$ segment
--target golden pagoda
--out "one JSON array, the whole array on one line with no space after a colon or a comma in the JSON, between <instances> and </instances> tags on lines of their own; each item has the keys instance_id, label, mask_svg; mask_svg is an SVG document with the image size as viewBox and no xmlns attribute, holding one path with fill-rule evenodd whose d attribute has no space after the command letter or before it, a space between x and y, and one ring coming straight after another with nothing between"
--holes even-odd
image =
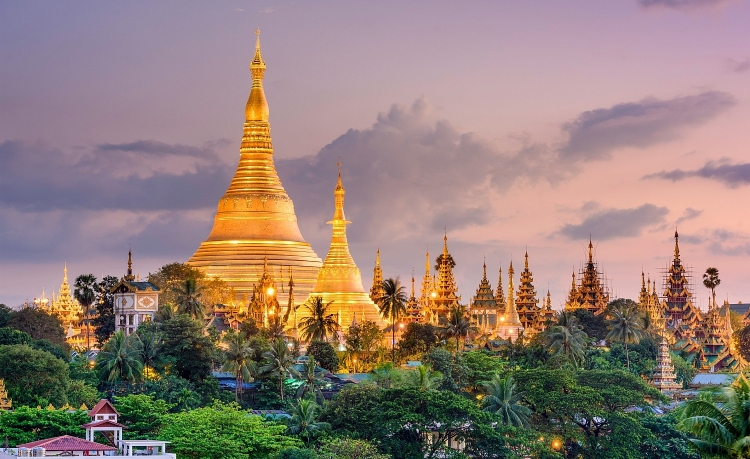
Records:
<instances>
[{"instance_id":1,"label":"golden pagoda","mask_svg":"<svg viewBox=\"0 0 750 459\"><path fill-rule=\"evenodd\" d=\"M5 386L4 379L0 379L0 411L10 410L12 406L12 401L9 397Z\"/></svg>"},{"instance_id":2,"label":"golden pagoda","mask_svg":"<svg viewBox=\"0 0 750 459\"><path fill-rule=\"evenodd\" d=\"M676 382L676 376L669 350L669 346L663 335L659 348L656 366L651 377L652 384L660 391L666 394L670 394L678 390L682 389L682 385Z\"/></svg>"},{"instance_id":3,"label":"golden pagoda","mask_svg":"<svg viewBox=\"0 0 750 459\"><path fill-rule=\"evenodd\" d=\"M486 334L491 332L495 326L498 313L498 305L496 300L490 283L487 277L486 260L483 264L483 277L476 291L475 295L471 301L471 313L481 334Z\"/></svg>"},{"instance_id":4,"label":"golden pagoda","mask_svg":"<svg viewBox=\"0 0 750 459\"><path fill-rule=\"evenodd\" d=\"M272 140L270 135L269 110L262 84L266 66L261 54L259 32L257 31L255 56L250 66L253 81L245 112L245 120L238 167L234 177L225 195L220 199L212 231L187 263L205 272L207 276L221 278L239 294L250 294L261 275L260 271L266 259L271 269L289 266L294 267L295 281L295 292L299 298L306 298L314 287L322 261L303 238L299 229L293 204L282 185L274 165ZM286 293L277 298L282 305L287 303Z\"/></svg>"},{"instance_id":5,"label":"golden pagoda","mask_svg":"<svg viewBox=\"0 0 750 459\"><path fill-rule=\"evenodd\" d=\"M576 276L574 271L572 285L568 300L565 306L565 310L572 310L584 308L596 315L604 313L609 302L609 293L604 282L602 273L597 269L597 265L593 259L593 244L591 238L588 247L588 260L584 267L580 272L580 284L576 286Z\"/></svg>"},{"instance_id":6,"label":"golden pagoda","mask_svg":"<svg viewBox=\"0 0 750 459\"><path fill-rule=\"evenodd\" d=\"M333 219L327 223L332 225L332 238L329 251L318 274L318 278L313 291L309 294L308 301L315 297L321 297L325 304L331 303L328 313L338 314L338 322L343 331L347 331L356 314L360 321L365 320L372 321L382 327L386 325L382 320L378 307L364 289L361 278L361 274L350 253L346 233L346 225L351 223L345 219L344 208L345 190L342 183L340 165L339 166L338 182L334 192L334 201L335 207ZM307 307L301 306L298 311L299 321L308 315Z\"/></svg>"},{"instance_id":7,"label":"golden pagoda","mask_svg":"<svg viewBox=\"0 0 750 459\"><path fill-rule=\"evenodd\" d=\"M439 265L437 266L438 274L437 281L433 281L433 291L436 295L431 295L431 299L430 303L431 309L431 316L430 321L435 324L439 322L440 317L448 317L449 312L454 306L458 306L461 299L457 294L458 289L454 278L453 269L454 263L447 246L447 232L444 237L444 244L443 251L438 260Z\"/></svg>"},{"instance_id":8,"label":"golden pagoda","mask_svg":"<svg viewBox=\"0 0 750 459\"><path fill-rule=\"evenodd\" d=\"M538 301L533 283L533 277L532 273L529 269L528 252L525 252L525 264L524 269L521 273L515 303L520 319L527 336L531 336L539 331L541 309L538 305Z\"/></svg>"},{"instance_id":9,"label":"golden pagoda","mask_svg":"<svg viewBox=\"0 0 750 459\"><path fill-rule=\"evenodd\" d=\"M378 247L376 255L376 263L373 274L373 278L372 285L370 291L370 298L375 302L379 301L380 298L384 296L383 279L383 275L380 260L380 252Z\"/></svg>"},{"instance_id":10,"label":"golden pagoda","mask_svg":"<svg viewBox=\"0 0 750 459\"><path fill-rule=\"evenodd\" d=\"M496 328L496 334L499 338L513 342L518 340L519 336L523 333L524 329L518 314L515 303L513 278L514 272L513 266L511 260L508 272L508 293L504 313L500 315Z\"/></svg>"},{"instance_id":11,"label":"golden pagoda","mask_svg":"<svg viewBox=\"0 0 750 459\"><path fill-rule=\"evenodd\" d=\"M411 293L406 303L406 315L403 321L408 322L414 322L421 323L423 320L423 311L419 299L415 294L415 284L414 271L412 268L411 285Z\"/></svg>"},{"instance_id":12,"label":"golden pagoda","mask_svg":"<svg viewBox=\"0 0 750 459\"><path fill-rule=\"evenodd\" d=\"M431 311L431 303L433 298L437 296L437 294L434 290L434 284L431 272L431 267L429 251L427 251L426 256L425 269L425 273L422 280L420 291L419 303L423 316L422 321L426 320L428 311Z\"/></svg>"},{"instance_id":13,"label":"golden pagoda","mask_svg":"<svg viewBox=\"0 0 750 459\"><path fill-rule=\"evenodd\" d=\"M496 304L500 307L505 304L506 301L502 285L503 280L502 275L502 271L501 267L498 271L498 282L497 287L495 292L495 296Z\"/></svg>"},{"instance_id":14,"label":"golden pagoda","mask_svg":"<svg viewBox=\"0 0 750 459\"><path fill-rule=\"evenodd\" d=\"M38 302L39 308L52 315L58 317L66 334L66 342L72 346L82 344L86 337L79 336L82 331L80 322L83 317L83 310L78 301L73 298L68 280L68 274L67 265L64 263L63 278L59 291L56 296L53 290L51 301L45 301L44 294L42 294L42 300Z\"/></svg>"}]
</instances>

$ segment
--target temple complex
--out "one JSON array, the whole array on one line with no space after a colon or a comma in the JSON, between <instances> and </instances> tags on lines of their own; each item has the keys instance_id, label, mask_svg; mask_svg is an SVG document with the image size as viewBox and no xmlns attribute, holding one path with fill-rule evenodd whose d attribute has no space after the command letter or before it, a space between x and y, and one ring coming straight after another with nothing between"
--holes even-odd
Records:
<instances>
[{"instance_id":1,"label":"temple complex","mask_svg":"<svg viewBox=\"0 0 750 459\"><path fill-rule=\"evenodd\" d=\"M573 280L568 299L565 305L565 310L572 310L584 308L597 315L604 313L609 302L609 293L604 282L603 274L597 269L597 265L593 259L593 244L591 239L588 246L588 259L584 267L579 273L578 284L576 282L576 276L574 271L573 276Z\"/></svg>"},{"instance_id":2,"label":"temple complex","mask_svg":"<svg viewBox=\"0 0 750 459\"><path fill-rule=\"evenodd\" d=\"M428 312L431 316L431 303L433 298L437 296L436 292L434 290L434 285L435 283L434 278L431 272L431 267L429 251L426 252L425 273L421 282L420 295L418 299L423 316L427 316ZM431 321L431 317L422 318L422 319Z\"/></svg>"},{"instance_id":3,"label":"temple complex","mask_svg":"<svg viewBox=\"0 0 750 459\"><path fill-rule=\"evenodd\" d=\"M542 308L538 306L538 302L535 289L533 285L533 275L529 269L528 252L526 252L524 269L521 273L515 303L517 311L527 337L529 337L543 330L542 312Z\"/></svg>"},{"instance_id":4,"label":"temple complex","mask_svg":"<svg viewBox=\"0 0 750 459\"><path fill-rule=\"evenodd\" d=\"M430 294L430 315L429 322L437 324L440 317L447 317L451 309L459 304L461 297L457 295L458 291L453 272L454 263L447 246L447 233L444 237L444 245L442 254L439 258L437 267L438 273L437 281L432 284L434 295Z\"/></svg>"},{"instance_id":5,"label":"temple complex","mask_svg":"<svg viewBox=\"0 0 750 459\"><path fill-rule=\"evenodd\" d=\"M515 296L511 293L515 291L513 278L514 272L513 266L511 261L508 271L508 294L505 306L505 311L500 317L496 327L496 334L498 338L513 342L517 341L520 336L524 331L515 303Z\"/></svg>"},{"instance_id":6,"label":"temple complex","mask_svg":"<svg viewBox=\"0 0 750 459\"><path fill-rule=\"evenodd\" d=\"M377 306L368 293L364 290L360 272L350 253L346 233L346 225L351 223L345 219L344 208L345 190L342 183L340 168L339 170L337 185L334 191L334 215L332 220L328 222L332 227L332 237L329 251L319 271L316 285L308 297L308 301L315 297L321 297L324 303L331 303L331 309L327 313L338 313L338 323L342 327L342 331L346 331L356 315L360 321L365 320L373 321L380 326L385 326ZM308 312L303 305L298 312L301 320Z\"/></svg>"},{"instance_id":7,"label":"temple complex","mask_svg":"<svg viewBox=\"0 0 750 459\"><path fill-rule=\"evenodd\" d=\"M188 264L205 272L207 276L221 278L239 294L251 294L262 275L261 271L266 262L270 273L293 266L295 293L298 299L304 300L315 287L322 262L303 237L299 229L293 203L283 187L276 171L273 158L274 152L270 133L269 110L263 87L263 81L266 65L261 54L259 32L257 37L255 55L250 67L252 75L252 86L245 110L245 120L238 167L234 177L226 193L219 201L213 227L208 237L189 260ZM287 305L287 293L279 292L278 302Z\"/></svg>"},{"instance_id":8,"label":"temple complex","mask_svg":"<svg viewBox=\"0 0 750 459\"><path fill-rule=\"evenodd\" d=\"M471 301L471 309L472 318L477 327L481 335L491 334L494 329L497 322L498 308L498 304L495 298L494 293L487 277L486 261L483 265L483 277L476 291L475 295Z\"/></svg>"}]
</instances>

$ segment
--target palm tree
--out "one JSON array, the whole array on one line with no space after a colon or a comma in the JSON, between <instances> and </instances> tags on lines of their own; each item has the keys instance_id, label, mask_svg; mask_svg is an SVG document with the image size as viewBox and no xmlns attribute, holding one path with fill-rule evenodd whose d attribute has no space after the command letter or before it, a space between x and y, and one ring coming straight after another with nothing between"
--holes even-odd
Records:
<instances>
[{"instance_id":1,"label":"palm tree","mask_svg":"<svg viewBox=\"0 0 750 459\"><path fill-rule=\"evenodd\" d=\"M441 372L437 371L432 371L428 365L421 365L416 368L416 370L407 370L406 377L406 383L410 386L417 387L423 390L428 390L436 388L442 382L443 376Z\"/></svg>"},{"instance_id":2,"label":"palm tree","mask_svg":"<svg viewBox=\"0 0 750 459\"><path fill-rule=\"evenodd\" d=\"M151 325L150 327L139 327L135 332L133 345L144 368L143 374L147 377L149 376L149 369L153 370L159 360L163 343L163 334Z\"/></svg>"},{"instance_id":3,"label":"palm tree","mask_svg":"<svg viewBox=\"0 0 750 459\"><path fill-rule=\"evenodd\" d=\"M579 364L583 362L585 355L586 342L588 338L587 334L583 331L583 327L579 324L577 319L571 314L562 313L560 322L565 324L553 326L547 335L547 340L550 351L553 357L562 357L572 362L575 368L578 368Z\"/></svg>"},{"instance_id":4,"label":"palm tree","mask_svg":"<svg viewBox=\"0 0 750 459\"><path fill-rule=\"evenodd\" d=\"M528 407L524 406L519 403L523 397L524 392L516 391L516 384L511 375L506 378L501 378L499 374L496 374L493 379L482 384L487 391L487 395L482 400L483 409L494 414L499 417L502 424L511 426L528 428L531 411Z\"/></svg>"},{"instance_id":5,"label":"palm tree","mask_svg":"<svg viewBox=\"0 0 750 459\"><path fill-rule=\"evenodd\" d=\"M719 272L717 268L713 267L709 267L703 275L703 283L705 287L711 290L713 306L716 306L715 292L715 288L719 285L721 281L719 277Z\"/></svg>"},{"instance_id":6,"label":"palm tree","mask_svg":"<svg viewBox=\"0 0 750 459\"><path fill-rule=\"evenodd\" d=\"M685 418L680 422L679 427L695 437L689 439L705 457L743 458L750 456L750 384L743 374L740 374L733 384L711 395L706 399L698 398L688 402L684 411Z\"/></svg>"},{"instance_id":7,"label":"palm tree","mask_svg":"<svg viewBox=\"0 0 750 459\"><path fill-rule=\"evenodd\" d=\"M180 312L192 316L194 319L203 320L205 313L205 307L201 301L202 289L198 285L196 280L192 278L187 278L180 286L176 287L177 299L176 301Z\"/></svg>"},{"instance_id":8,"label":"palm tree","mask_svg":"<svg viewBox=\"0 0 750 459\"><path fill-rule=\"evenodd\" d=\"M154 319L155 322L164 322L173 318L177 315L177 308L171 303L166 303L158 306L158 310Z\"/></svg>"},{"instance_id":9,"label":"palm tree","mask_svg":"<svg viewBox=\"0 0 750 459\"><path fill-rule=\"evenodd\" d=\"M317 419L321 411L320 405L310 400L304 399L300 399L293 409L292 418L289 422L287 429L288 434L305 436L305 444L309 443L311 434L317 431L330 429L330 424L318 421Z\"/></svg>"},{"instance_id":10,"label":"palm tree","mask_svg":"<svg viewBox=\"0 0 750 459\"><path fill-rule=\"evenodd\" d=\"M328 309L332 303L324 303L322 297L316 296L304 304L309 314L300 323L302 331L302 339L309 342L318 340L323 341L327 341L328 335L333 336L339 328L337 317L335 313L328 314Z\"/></svg>"},{"instance_id":11,"label":"palm tree","mask_svg":"<svg viewBox=\"0 0 750 459\"><path fill-rule=\"evenodd\" d=\"M394 380L397 376L397 370L392 362L386 362L382 364L377 366L370 372L370 376L372 380L374 380L377 385L386 389L390 389L392 384Z\"/></svg>"},{"instance_id":12,"label":"palm tree","mask_svg":"<svg viewBox=\"0 0 750 459\"><path fill-rule=\"evenodd\" d=\"M460 337L467 337L469 333L473 328L467 315L465 306L461 305L454 305L451 309L447 318L441 317L439 321L443 328L443 332L448 338L455 337L456 339L456 355L459 353Z\"/></svg>"},{"instance_id":13,"label":"palm tree","mask_svg":"<svg viewBox=\"0 0 750 459\"><path fill-rule=\"evenodd\" d=\"M255 367L252 358L255 352L250 343L242 333L231 330L223 337L222 341L228 346L225 352L227 358L221 370L230 372L234 374L236 379L235 396L235 401L238 401L243 389L244 382L250 380Z\"/></svg>"},{"instance_id":14,"label":"palm tree","mask_svg":"<svg viewBox=\"0 0 750 459\"><path fill-rule=\"evenodd\" d=\"M274 376L279 378L279 393L282 403L284 399L284 381L289 376L300 377L299 373L293 368L293 356L283 339L276 339L271 345L270 350L263 353L264 363L259 370L260 374L266 376Z\"/></svg>"},{"instance_id":15,"label":"palm tree","mask_svg":"<svg viewBox=\"0 0 750 459\"><path fill-rule=\"evenodd\" d=\"M122 380L133 382L141 377L143 365L138 357L138 351L132 343L132 337L126 337L123 331L119 331L114 333L111 339L106 343L97 357L96 364L96 368L99 372L102 378L108 382L112 382Z\"/></svg>"},{"instance_id":16,"label":"palm tree","mask_svg":"<svg viewBox=\"0 0 750 459\"><path fill-rule=\"evenodd\" d=\"M98 288L96 281L96 277L92 274L84 274L78 276L75 281L74 288L74 296L84 309L84 320L86 324L87 338L87 352L91 350L90 341L90 320L91 306L96 300L96 292Z\"/></svg>"},{"instance_id":17,"label":"palm tree","mask_svg":"<svg viewBox=\"0 0 750 459\"><path fill-rule=\"evenodd\" d=\"M322 405L324 398L319 386L321 386L322 380L316 372L317 366L314 356L310 355L308 360L304 365L304 370L302 373L303 383L297 390L296 396L299 400L308 393L313 394L317 403Z\"/></svg>"},{"instance_id":18,"label":"palm tree","mask_svg":"<svg viewBox=\"0 0 750 459\"><path fill-rule=\"evenodd\" d=\"M270 339L285 338L286 336L286 330L282 322L280 317L274 316L270 321L267 329L268 335Z\"/></svg>"},{"instance_id":19,"label":"palm tree","mask_svg":"<svg viewBox=\"0 0 750 459\"><path fill-rule=\"evenodd\" d=\"M611 317L608 321L608 326L609 332L606 338L611 341L618 341L623 343L625 348L627 365L628 370L630 370L628 343L638 344L644 332L644 324L642 316L634 305L624 304L610 309L609 313Z\"/></svg>"},{"instance_id":20,"label":"palm tree","mask_svg":"<svg viewBox=\"0 0 750 459\"><path fill-rule=\"evenodd\" d=\"M376 300L381 314L385 318L390 319L392 332L392 360L395 364L395 323L399 317L406 313L406 305L407 299L404 287L400 285L399 279L388 278L382 281L383 295Z\"/></svg>"}]
</instances>

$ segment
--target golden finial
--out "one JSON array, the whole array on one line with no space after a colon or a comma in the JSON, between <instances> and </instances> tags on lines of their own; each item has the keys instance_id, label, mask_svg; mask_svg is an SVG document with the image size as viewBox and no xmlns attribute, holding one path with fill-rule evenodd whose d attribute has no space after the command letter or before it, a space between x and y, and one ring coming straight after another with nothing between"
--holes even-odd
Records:
<instances>
[{"instance_id":1,"label":"golden finial","mask_svg":"<svg viewBox=\"0 0 750 459\"><path fill-rule=\"evenodd\" d=\"M677 229L675 229L675 236L674 234L675 240L675 247L674 252L676 261L678 258L679 260L679 255L678 234Z\"/></svg>"},{"instance_id":2,"label":"golden finial","mask_svg":"<svg viewBox=\"0 0 750 459\"><path fill-rule=\"evenodd\" d=\"M380 261L380 255L379 246L376 253L376 267L380 267L381 262Z\"/></svg>"},{"instance_id":3,"label":"golden finial","mask_svg":"<svg viewBox=\"0 0 750 459\"><path fill-rule=\"evenodd\" d=\"M252 77L252 85L250 95L246 107L246 121L256 121L267 122L269 118L269 113L268 106L262 86L262 82L266 68L266 65L262 57L260 46L260 31L258 27L256 31L256 46L255 55L250 65Z\"/></svg>"},{"instance_id":4,"label":"golden finial","mask_svg":"<svg viewBox=\"0 0 750 459\"><path fill-rule=\"evenodd\" d=\"M486 256L484 256L483 259L484 259L483 264L483 280L487 281L486 263Z\"/></svg>"},{"instance_id":5,"label":"golden finial","mask_svg":"<svg viewBox=\"0 0 750 459\"><path fill-rule=\"evenodd\" d=\"M528 269L528 252L526 249L525 256L525 269Z\"/></svg>"},{"instance_id":6,"label":"golden finial","mask_svg":"<svg viewBox=\"0 0 750 459\"><path fill-rule=\"evenodd\" d=\"M135 280L135 276L133 275L132 264L132 250L129 250L128 255L128 264L127 273L125 277L126 282L127 281L133 281Z\"/></svg>"}]
</instances>

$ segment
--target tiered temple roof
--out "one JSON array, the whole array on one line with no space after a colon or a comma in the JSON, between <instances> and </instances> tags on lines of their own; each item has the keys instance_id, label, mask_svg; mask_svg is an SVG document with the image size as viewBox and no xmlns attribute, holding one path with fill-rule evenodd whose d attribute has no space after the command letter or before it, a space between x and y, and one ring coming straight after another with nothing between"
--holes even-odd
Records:
<instances>
[{"instance_id":1,"label":"tiered temple roof","mask_svg":"<svg viewBox=\"0 0 750 459\"><path fill-rule=\"evenodd\" d=\"M423 320L422 310L419 298L416 297L415 292L415 282L414 273L412 269L411 284L411 292L409 297L406 303L406 315L405 320L409 322L422 322Z\"/></svg>"},{"instance_id":2,"label":"tiered temple roof","mask_svg":"<svg viewBox=\"0 0 750 459\"><path fill-rule=\"evenodd\" d=\"M269 266L270 271L289 266L294 267L295 285L298 300L304 301L315 286L322 262L303 237L299 229L293 203L282 185L274 165L274 151L270 132L269 109L264 92L263 83L266 65L261 54L259 34L251 67L252 85L245 111L245 120L238 167L234 177L225 195L219 201L212 231L188 262L191 266L201 269L207 276L221 278L240 295L251 293L261 277L259 271L265 261ZM278 299L281 304L287 304L286 293L281 293Z\"/></svg>"},{"instance_id":3,"label":"tiered temple roof","mask_svg":"<svg viewBox=\"0 0 750 459\"><path fill-rule=\"evenodd\" d=\"M447 317L452 307L458 306L461 297L457 295L458 289L455 280L453 272L452 258L448 250L447 243L447 233L444 237L444 246L439 265L437 281L433 286L435 294L431 299L431 322L436 323L440 317Z\"/></svg>"},{"instance_id":4,"label":"tiered temple roof","mask_svg":"<svg viewBox=\"0 0 750 459\"><path fill-rule=\"evenodd\" d=\"M668 328L672 330L677 339L688 339L694 336L695 331L698 327L702 317L701 311L693 305L692 300L693 295L689 287L689 274L686 270L680 258L679 241L679 235L675 230L675 243L673 259L667 270L661 307L666 319Z\"/></svg>"},{"instance_id":5,"label":"tiered temple roof","mask_svg":"<svg viewBox=\"0 0 750 459\"><path fill-rule=\"evenodd\" d=\"M39 308L59 318L66 333L66 340L70 345L75 346L81 344L85 338L80 335L82 330L81 323L84 313L81 305L73 298L68 280L68 274L67 265L64 263L63 278L59 291L56 296L53 290L51 301L39 301Z\"/></svg>"},{"instance_id":6,"label":"tiered temple roof","mask_svg":"<svg viewBox=\"0 0 750 459\"><path fill-rule=\"evenodd\" d=\"M427 251L426 256L425 269L425 273L422 280L420 291L420 295L418 301L423 314L423 320L425 320L424 316L430 310L432 298L437 295L434 290L434 283L431 271L431 267L429 251Z\"/></svg>"},{"instance_id":7,"label":"tiered temple roof","mask_svg":"<svg viewBox=\"0 0 750 459\"><path fill-rule=\"evenodd\" d=\"M682 386L676 382L676 376L669 351L669 346L666 340L663 337L659 348L657 359L657 363L651 378L653 385L663 393L669 393L681 389Z\"/></svg>"},{"instance_id":8,"label":"tiered temple roof","mask_svg":"<svg viewBox=\"0 0 750 459\"><path fill-rule=\"evenodd\" d=\"M486 261L483 265L483 277L476 291L476 295L472 298L471 311L472 315L481 333L484 334L490 333L495 327L498 311L498 305L491 286L487 278Z\"/></svg>"},{"instance_id":9,"label":"tiered temple roof","mask_svg":"<svg viewBox=\"0 0 750 459\"><path fill-rule=\"evenodd\" d=\"M383 281L383 275L381 265L380 254L379 247L376 253L376 262L375 267L373 273L373 278L372 285L370 291L370 297L373 302L377 303L384 294Z\"/></svg>"},{"instance_id":10,"label":"tiered temple roof","mask_svg":"<svg viewBox=\"0 0 750 459\"><path fill-rule=\"evenodd\" d=\"M10 410L12 406L12 401L9 396L5 386L4 379L0 379L0 411L6 410Z\"/></svg>"},{"instance_id":11,"label":"tiered temple roof","mask_svg":"<svg viewBox=\"0 0 750 459\"><path fill-rule=\"evenodd\" d=\"M538 305L538 301L533 283L533 273L529 270L528 255L526 251L524 269L520 275L518 290L516 293L515 305L521 322L528 337L541 331L542 326L541 321L541 314L542 310Z\"/></svg>"},{"instance_id":12,"label":"tiered temple roof","mask_svg":"<svg viewBox=\"0 0 750 459\"><path fill-rule=\"evenodd\" d=\"M588 259L586 264L579 274L578 285L576 285L576 280L575 271L573 274L573 282L568 300L565 306L566 310L572 310L584 308L597 315L604 313L609 302L609 293L604 282L602 273L598 270L593 258L593 244L591 239L588 246Z\"/></svg>"}]
</instances>

